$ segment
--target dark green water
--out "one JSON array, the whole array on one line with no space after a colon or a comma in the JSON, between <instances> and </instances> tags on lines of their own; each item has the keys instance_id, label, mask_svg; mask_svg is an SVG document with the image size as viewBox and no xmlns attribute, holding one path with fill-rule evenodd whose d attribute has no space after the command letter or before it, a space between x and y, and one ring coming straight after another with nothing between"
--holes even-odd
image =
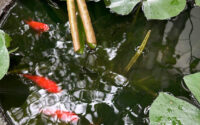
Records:
<instances>
[{"instance_id":1,"label":"dark green water","mask_svg":"<svg viewBox=\"0 0 200 125\"><path fill-rule=\"evenodd\" d=\"M65 2L60 2L53 5L50 1L42 0L18 0L1 27L6 32L13 38L12 44L11 48L19 47L18 51L11 55L11 63L10 72L20 72L44 76L57 82L59 86L63 89L62 93L56 94L47 93L46 91L38 87L32 82L22 77L16 73L9 74L0 81L0 101L15 125L61 125L65 123L53 118L44 115L40 113L41 108L52 107L64 110L72 111L79 115L80 119L78 124L83 125L95 124L116 125L131 124L140 125L149 123L148 114L151 105L157 94L161 91L168 92L178 97L197 105L194 99L188 91L183 82L182 77L185 75L200 71L200 41L199 37L200 27L200 8L189 8L182 13L177 17L170 20L160 21L147 21L144 16L142 10L138 15L134 24L135 12L127 16L120 16L112 13L104 6L103 2L88 2L88 7L95 31L98 43L98 47L94 50L86 49L83 55L74 53L71 38L67 14L67 10ZM124 68L135 53L137 48L141 43L146 33L150 28L152 31L151 36L143 54L137 61L128 73L123 73ZM24 21L31 18L36 21L47 23L50 27L50 31L38 37L34 31L28 28Z\"/></svg>"}]
</instances>

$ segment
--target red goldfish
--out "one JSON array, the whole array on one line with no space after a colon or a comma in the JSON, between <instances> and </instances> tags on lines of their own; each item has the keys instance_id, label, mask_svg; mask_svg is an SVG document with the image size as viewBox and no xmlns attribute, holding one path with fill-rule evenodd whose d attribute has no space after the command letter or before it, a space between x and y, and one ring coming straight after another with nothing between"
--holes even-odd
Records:
<instances>
[{"instance_id":1,"label":"red goldfish","mask_svg":"<svg viewBox=\"0 0 200 125\"><path fill-rule=\"evenodd\" d=\"M49 26L46 24L40 22L36 22L36 21L31 20L29 21L25 21L25 23L27 23L31 28L40 33L45 32L47 32L49 30Z\"/></svg>"},{"instance_id":2,"label":"red goldfish","mask_svg":"<svg viewBox=\"0 0 200 125\"><path fill-rule=\"evenodd\" d=\"M46 115L51 115L49 116L55 117L61 120L62 121L67 122L65 123L72 122L77 122L79 118L78 115L75 114L75 113L67 111L58 110L44 109L43 108L42 113L44 113Z\"/></svg>"},{"instance_id":3,"label":"red goldfish","mask_svg":"<svg viewBox=\"0 0 200 125\"><path fill-rule=\"evenodd\" d=\"M47 78L40 76L33 75L23 74L23 76L33 81L39 86L44 89L45 89L49 92L53 93L57 93L61 91L61 90L54 81L52 81Z\"/></svg>"}]
</instances>

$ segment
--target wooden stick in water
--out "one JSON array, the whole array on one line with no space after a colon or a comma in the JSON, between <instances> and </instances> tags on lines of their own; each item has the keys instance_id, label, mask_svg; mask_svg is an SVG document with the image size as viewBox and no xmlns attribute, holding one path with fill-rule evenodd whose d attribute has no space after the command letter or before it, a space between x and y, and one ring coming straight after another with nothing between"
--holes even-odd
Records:
<instances>
[{"instance_id":1,"label":"wooden stick in water","mask_svg":"<svg viewBox=\"0 0 200 125\"><path fill-rule=\"evenodd\" d=\"M76 15L75 0L66 0L67 4L68 13L70 26L72 37L74 49L74 50L76 53L79 49L80 51L81 45L80 47L79 33L78 28Z\"/></svg>"},{"instance_id":2,"label":"wooden stick in water","mask_svg":"<svg viewBox=\"0 0 200 125\"><path fill-rule=\"evenodd\" d=\"M87 7L86 2L85 0L77 0L77 3L80 14L82 20L86 35L87 40L89 47L94 48L95 48L97 43L96 44L96 39L93 27L91 21Z\"/></svg>"}]
</instances>

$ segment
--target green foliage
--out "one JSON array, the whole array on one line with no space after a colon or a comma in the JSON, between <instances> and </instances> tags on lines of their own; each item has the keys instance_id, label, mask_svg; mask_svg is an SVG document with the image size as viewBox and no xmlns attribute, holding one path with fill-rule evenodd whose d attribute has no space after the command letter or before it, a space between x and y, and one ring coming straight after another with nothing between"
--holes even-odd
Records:
<instances>
[{"instance_id":1,"label":"green foliage","mask_svg":"<svg viewBox=\"0 0 200 125\"><path fill-rule=\"evenodd\" d=\"M200 102L200 83L199 85L200 79L200 73L196 73L194 74L185 76L184 79L185 82L187 86L191 91L194 95L196 99Z\"/></svg>"},{"instance_id":2,"label":"green foliage","mask_svg":"<svg viewBox=\"0 0 200 125\"><path fill-rule=\"evenodd\" d=\"M198 125L200 122L200 110L191 104L187 102L172 96L165 93L161 92L157 98L153 103L149 114L150 119L150 123L151 125L158 124L170 124L187 125L191 124L194 125ZM184 77L184 80L186 84L191 91L200 103L200 83L199 85L200 79L200 73L195 73L197 74L188 75Z\"/></svg>"},{"instance_id":3,"label":"green foliage","mask_svg":"<svg viewBox=\"0 0 200 125\"><path fill-rule=\"evenodd\" d=\"M141 0L109 0L109 2L106 1L105 3L112 11L122 15L128 15L133 9L140 1ZM111 4L108 4L109 3Z\"/></svg>"},{"instance_id":4,"label":"green foliage","mask_svg":"<svg viewBox=\"0 0 200 125\"><path fill-rule=\"evenodd\" d=\"M186 0L148 0L143 2L143 9L144 13L148 20L149 19L167 19L171 17L177 16L181 11L183 11L186 5Z\"/></svg>"},{"instance_id":5,"label":"green foliage","mask_svg":"<svg viewBox=\"0 0 200 125\"><path fill-rule=\"evenodd\" d=\"M9 54L7 48L6 49L6 43L8 43L10 42L10 40L8 36L9 35L6 35L1 29L0 31L0 79L4 78L3 77L7 72L9 67L9 63L10 59L9 58ZM6 41L7 40L9 41ZM7 44L8 45L10 44Z\"/></svg>"},{"instance_id":6,"label":"green foliage","mask_svg":"<svg viewBox=\"0 0 200 125\"><path fill-rule=\"evenodd\" d=\"M195 0L196 5L200 6L200 0Z\"/></svg>"},{"instance_id":7,"label":"green foliage","mask_svg":"<svg viewBox=\"0 0 200 125\"><path fill-rule=\"evenodd\" d=\"M12 40L12 39L6 32L5 34L5 43L7 48L10 47L10 43Z\"/></svg>"},{"instance_id":8,"label":"green foliage","mask_svg":"<svg viewBox=\"0 0 200 125\"><path fill-rule=\"evenodd\" d=\"M186 0L142 0L142 8L147 19L158 19L162 20L164 19L168 19L172 17L176 16L182 11L183 11L186 5ZM104 2L108 8L109 8L114 12L121 15L128 15L134 8L137 4L141 2L141 0L104 0ZM199 5L200 5L200 0L196 0L196 4ZM89 0L92 1L96 1L94 0ZM60 1L64 1L66 0L62 0Z\"/></svg>"},{"instance_id":9,"label":"green foliage","mask_svg":"<svg viewBox=\"0 0 200 125\"><path fill-rule=\"evenodd\" d=\"M148 19L167 19L171 17L173 17L179 14L184 9L186 4L186 0L144 0L143 3L142 7L145 15L147 18ZM110 5L107 4L109 2L105 2L108 6L111 10L117 13L122 15L126 15L130 13L133 9L140 1L141 0L109 0Z\"/></svg>"},{"instance_id":10,"label":"green foliage","mask_svg":"<svg viewBox=\"0 0 200 125\"><path fill-rule=\"evenodd\" d=\"M165 93L163 93L161 92L157 98L153 103L151 107L150 114L149 113L150 120L150 124L153 125L199 125L200 121L200 110L194 106L185 101L182 100Z\"/></svg>"}]
</instances>

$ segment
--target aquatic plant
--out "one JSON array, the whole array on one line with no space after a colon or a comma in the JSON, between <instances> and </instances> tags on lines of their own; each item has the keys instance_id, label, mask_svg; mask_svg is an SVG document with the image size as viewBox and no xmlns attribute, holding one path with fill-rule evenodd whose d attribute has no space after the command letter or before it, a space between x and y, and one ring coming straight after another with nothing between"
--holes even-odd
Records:
<instances>
[{"instance_id":1,"label":"aquatic plant","mask_svg":"<svg viewBox=\"0 0 200 125\"><path fill-rule=\"evenodd\" d=\"M183 100L177 98L173 96L166 93L161 92L151 106L150 113L149 112L150 123L151 125L160 124L178 124L183 125L181 124L190 125L188 124L194 125L198 125L200 122L200 109L195 106ZM184 80L187 86L190 90L191 92L197 100L197 103L200 102L200 83L199 85L200 77L200 73L196 73L194 74L188 75L184 77Z\"/></svg>"},{"instance_id":2,"label":"aquatic plant","mask_svg":"<svg viewBox=\"0 0 200 125\"><path fill-rule=\"evenodd\" d=\"M0 80L2 79L7 72L9 68L10 63L10 59L9 54L14 52L18 50L18 47L15 48L8 51L7 47L8 49L10 46L10 42L11 44L12 39L9 35L2 30L0 30Z\"/></svg>"},{"instance_id":3,"label":"aquatic plant","mask_svg":"<svg viewBox=\"0 0 200 125\"><path fill-rule=\"evenodd\" d=\"M136 52L136 53L131 59L127 66L125 68L125 72L128 72L133 65L137 60L142 53L147 43L150 36L151 30L149 30L146 35L143 41Z\"/></svg>"},{"instance_id":4,"label":"aquatic plant","mask_svg":"<svg viewBox=\"0 0 200 125\"><path fill-rule=\"evenodd\" d=\"M1 80L6 73L7 73L9 66L10 61L9 54L8 50L7 49L10 45L11 38L5 33L3 32L5 31L0 30L0 78Z\"/></svg>"},{"instance_id":5,"label":"aquatic plant","mask_svg":"<svg viewBox=\"0 0 200 125\"><path fill-rule=\"evenodd\" d=\"M109 8L111 9L111 11L121 15L127 15L132 12L134 8L136 8L138 4L140 4L142 5L142 9L147 19L160 19L158 20L168 19L172 17L176 16L182 12L185 9L186 3L187 0L104 0L105 5ZM200 0L195 0L195 4L198 6L200 6ZM97 0L89 0L92 1L99 1ZM60 0L63 1L65 0Z\"/></svg>"},{"instance_id":6,"label":"aquatic plant","mask_svg":"<svg viewBox=\"0 0 200 125\"><path fill-rule=\"evenodd\" d=\"M106 4L111 10L117 13L122 15L126 15L130 13L133 9L134 8L135 8L137 4L141 2L142 6L142 9L147 19L168 19L177 15L182 11L183 11L186 5L186 0L141 0L143 1L137 0L109 0L110 4Z\"/></svg>"},{"instance_id":7,"label":"aquatic plant","mask_svg":"<svg viewBox=\"0 0 200 125\"><path fill-rule=\"evenodd\" d=\"M90 113L93 120L90 122L102 124L117 124L129 122L136 124L141 124L141 121L147 120L148 108L144 108L153 100L148 101L148 98L154 98L159 90L153 88L162 83L163 76L166 78L173 76L170 80L163 79L173 85L176 77L171 73L167 74L168 69L162 67L166 66L170 66L158 61L148 70L144 68L148 62L148 57L152 56L145 51L142 60L137 60L141 53L140 51L135 50L136 56L134 56L133 48L137 48L143 38L144 34L149 27L145 28L145 23L141 20L146 20L142 14L138 15L138 19L136 25L131 14L128 18L125 16L122 21L115 22L116 18L121 18L115 14L110 14L108 10L104 8L110 15L101 14L102 18L98 14L98 19L93 22L95 27L98 31L97 34L100 45L95 52L87 52L86 56L78 57L70 50L73 50L71 46L71 38L69 37L65 39L66 35L65 33L64 24L60 24L57 22L51 22L49 18L43 19L43 14L46 14L46 10L42 15L42 20L47 20L47 22L52 24L51 27L57 33L47 33L35 41L34 33L27 31L23 27L24 26L23 21L21 23L17 22L18 26L22 27L23 34L12 34L14 40L18 40L18 45L21 47L25 42L27 46L23 46L19 53L24 56L21 65L30 63L29 67L27 70L28 73L40 73L60 82L65 91L58 96L48 93L46 93L42 90L32 87L31 94L24 105L16 108L21 110L24 114L19 119L22 119L29 116L30 120L26 120L27 124L33 124L37 119L38 121L44 116L39 114L34 108L40 109L41 104L53 104L61 101L65 104L69 103L70 104L77 105L77 103L89 105L86 111L78 112L81 121L87 121L88 123L86 115ZM148 49L152 52L151 46L159 46L159 51L163 51L163 58L169 58L173 56L165 54L169 51L176 45L177 40L173 40L180 37L176 29L174 33L174 28L168 36L173 43L174 43L172 47L168 46L161 46L162 36L164 24L162 25L157 23L151 26L152 30L151 38L149 41ZM167 111L173 114L166 119L172 124L175 123L179 124L180 122L179 118L175 118L173 110L181 109L185 106L179 107L178 106L174 109L170 107ZM129 68L137 61L133 70L123 76L120 71L122 71L132 56L134 61L131 61ZM77 17L78 33L85 37L83 24L80 15L76 15ZM22 112L16 112L15 108L8 110L14 119L16 117ZM172 96L168 97L168 94L160 93L161 97L171 100L178 99ZM4 30L13 32L16 28L12 27L9 31L9 26L12 26L12 22L8 25L4 25ZM194 114L200 110L194 106L191 108L189 103L184 107L189 107L187 111L190 109L194 111ZM104 103L105 101L109 101L111 105L116 105L116 109L119 110L119 113L114 112L113 107ZM177 23L182 24L189 18L184 19L177 17L181 22L173 23L175 28L177 28ZM166 112L163 112L162 117L155 118L160 124L165 117ZM98 104L94 104L96 112L90 108L91 102L98 100ZM176 102L168 101L163 101L162 103L170 105L176 105ZM139 50L143 50L147 41L145 39ZM142 113L137 113L135 106L140 106L142 104L142 108L138 108ZM30 86L30 81L22 79L24 83ZM111 52L115 50L116 55L109 57ZM102 98L101 95L112 97L112 99ZM80 96L74 96L77 92L81 92ZM32 115L25 112L35 111ZM37 9L44 6L31 10L38 13ZM185 101L180 100L180 104L185 104ZM31 39L25 36L30 33ZM22 20L24 16L20 16L18 20ZM165 47L171 49L167 51L164 51ZM46 116L43 117L49 120L51 118ZM24 6L22 6L22 11L26 10ZM86 38L84 38L82 46L83 44L84 46ZM33 105L33 110L25 110L30 108L32 108ZM28 50L33 46L34 50ZM29 13L23 13L28 15L31 12L27 11ZM66 17L65 22L69 22ZM80 30L79 26L81 26L83 30ZM183 32L179 28L178 32ZM155 65L162 65L160 66L152 67ZM38 72L36 68L41 68ZM56 37L51 38L52 34ZM100 12L103 9L99 7ZM157 29L152 27L156 25ZM134 123L135 121L139 121L139 123ZM91 2L93 5L97 3ZM70 86L78 86L79 88ZM69 96L70 100L66 100ZM99 117L95 117L97 113ZM111 118L106 116L114 116ZM131 118L127 120L123 118ZM16 122L20 122L17 118ZM171 35L176 33L176 36ZM137 15L135 12L133 16ZM51 18L53 19L57 20L57 18ZM15 13L20 15L19 12ZM34 45L29 44L34 43ZM144 109L145 114L143 114Z\"/></svg>"},{"instance_id":8,"label":"aquatic plant","mask_svg":"<svg viewBox=\"0 0 200 125\"><path fill-rule=\"evenodd\" d=\"M142 9L147 19L158 19L162 20L164 19L168 19L172 17L176 16L182 12L185 8L186 4L186 0L104 0L108 8L109 8L114 12L121 15L128 15L133 9L137 7L138 4L142 4ZM200 0L195 0L196 5L200 6Z\"/></svg>"},{"instance_id":9,"label":"aquatic plant","mask_svg":"<svg viewBox=\"0 0 200 125\"><path fill-rule=\"evenodd\" d=\"M111 11L121 15L127 15L132 12L133 9L136 8L139 3L139 9L142 5L142 9L147 19L157 19L161 20L165 19L169 19L176 16L182 12L185 8L186 4L186 0L104 0L105 5L109 8L111 9ZM82 43L80 43L80 32L83 32L81 36L86 36L88 45L91 48L95 48L97 44L96 45L96 40L94 31L92 25L85 1L85 0L81 1L77 0L78 1L72 0L67 0L68 11L69 19L73 41L74 51L76 52L83 53L84 47L84 40L81 40ZM77 22L76 13L79 13L81 17L82 21L78 22L82 24L83 24L85 32L81 30L79 31L79 26L78 28ZM200 0L196 0L196 5L200 5ZM76 11L77 8L80 10ZM74 7L76 5L79 7ZM91 1L95 1L97 0L93 0ZM60 0L63 1L65 0Z\"/></svg>"},{"instance_id":10,"label":"aquatic plant","mask_svg":"<svg viewBox=\"0 0 200 125\"><path fill-rule=\"evenodd\" d=\"M85 39L83 38L86 38L86 42L87 42L89 47L93 49L95 48L97 43L94 31L89 14L89 11L88 13L86 2L82 0L77 0L75 3L75 0L66 0L68 12L70 26L71 28L71 32L73 41L74 51L76 52L83 53L84 47L84 43ZM80 15L77 15L78 14Z\"/></svg>"}]
</instances>

